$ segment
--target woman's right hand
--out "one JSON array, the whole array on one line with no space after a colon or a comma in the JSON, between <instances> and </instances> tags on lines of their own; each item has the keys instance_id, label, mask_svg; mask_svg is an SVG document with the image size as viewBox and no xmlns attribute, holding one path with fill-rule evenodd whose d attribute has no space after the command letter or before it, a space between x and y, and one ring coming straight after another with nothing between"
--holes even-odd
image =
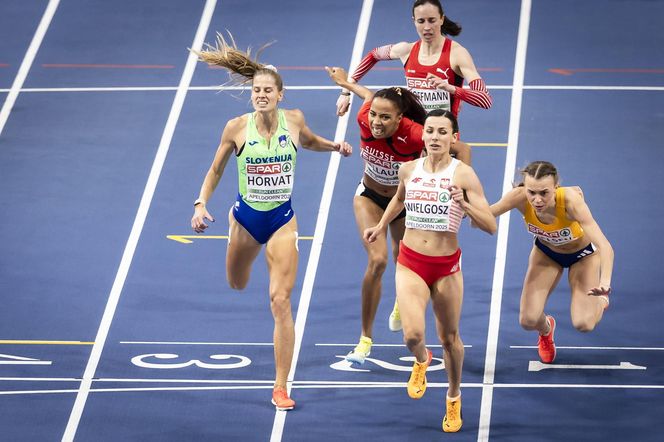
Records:
<instances>
[{"instance_id":1,"label":"woman's right hand","mask_svg":"<svg viewBox=\"0 0 664 442\"><path fill-rule=\"evenodd\" d=\"M370 227L364 230L363 237L364 240L368 243L373 243L382 233L383 235L383 228L380 227L380 225L375 225L377 226Z\"/></svg>"},{"instance_id":2,"label":"woman's right hand","mask_svg":"<svg viewBox=\"0 0 664 442\"><path fill-rule=\"evenodd\" d=\"M215 221L211 214L207 210L205 206L201 204L196 206L194 210L194 214L191 220L191 225L193 229L196 233L203 233L208 226L205 222L206 219L211 222Z\"/></svg>"},{"instance_id":3,"label":"woman's right hand","mask_svg":"<svg viewBox=\"0 0 664 442\"><path fill-rule=\"evenodd\" d=\"M339 67L330 67L326 66L325 69L332 80L336 84L342 87L347 84L348 80L348 74L343 68ZM337 115L342 116L348 111L350 102L350 95L346 95L347 92L341 94L338 99L336 104L337 108Z\"/></svg>"},{"instance_id":4,"label":"woman's right hand","mask_svg":"<svg viewBox=\"0 0 664 442\"><path fill-rule=\"evenodd\" d=\"M343 116L349 110L350 100L350 95L346 95L342 94L341 95L340 94L336 103L337 109L337 115L339 116Z\"/></svg>"}]
</instances>

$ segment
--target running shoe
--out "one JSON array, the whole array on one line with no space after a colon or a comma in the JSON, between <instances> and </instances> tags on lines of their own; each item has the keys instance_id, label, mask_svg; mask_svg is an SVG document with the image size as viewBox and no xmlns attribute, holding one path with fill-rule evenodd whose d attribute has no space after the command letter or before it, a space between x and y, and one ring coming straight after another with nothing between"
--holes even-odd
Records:
<instances>
[{"instance_id":1,"label":"running shoe","mask_svg":"<svg viewBox=\"0 0 664 442\"><path fill-rule=\"evenodd\" d=\"M402 326L399 309L398 302L395 301L394 307L389 317L389 329L394 332L402 330Z\"/></svg>"},{"instance_id":2,"label":"running shoe","mask_svg":"<svg viewBox=\"0 0 664 442\"><path fill-rule=\"evenodd\" d=\"M427 359L425 362L421 363L415 360L412 370L410 378L407 385L407 391L410 398L415 399L420 399L425 393L427 384L426 377L426 371L432 360L432 352L427 349Z\"/></svg>"},{"instance_id":3,"label":"running shoe","mask_svg":"<svg viewBox=\"0 0 664 442\"><path fill-rule=\"evenodd\" d=\"M295 402L289 397L286 389L282 387L275 387L273 390L272 399L271 401L278 411L283 411L292 410L295 406Z\"/></svg>"},{"instance_id":4,"label":"running shoe","mask_svg":"<svg viewBox=\"0 0 664 442\"><path fill-rule=\"evenodd\" d=\"M556 323L555 319L551 316L545 316L550 326L550 330L549 334L545 336L539 334L538 345L538 351L540 358L543 363L551 363L555 360L556 354L556 349L554 341L554 335L555 331Z\"/></svg>"},{"instance_id":5,"label":"running shoe","mask_svg":"<svg viewBox=\"0 0 664 442\"><path fill-rule=\"evenodd\" d=\"M360 365L364 363L366 357L370 355L372 343L372 339L365 336L361 336L360 340L354 350L348 353L346 357L346 361L350 362L351 364Z\"/></svg>"},{"instance_id":6,"label":"running shoe","mask_svg":"<svg viewBox=\"0 0 664 442\"><path fill-rule=\"evenodd\" d=\"M444 432L456 432L460 430L462 426L461 399L459 395L455 400L446 399L446 413L443 419L442 428Z\"/></svg>"}]
</instances>

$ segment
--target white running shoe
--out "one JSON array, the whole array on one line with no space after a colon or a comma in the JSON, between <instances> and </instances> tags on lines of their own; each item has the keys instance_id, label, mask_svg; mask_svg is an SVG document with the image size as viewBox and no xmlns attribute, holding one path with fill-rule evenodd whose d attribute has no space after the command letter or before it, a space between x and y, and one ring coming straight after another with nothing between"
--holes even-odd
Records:
<instances>
[{"instance_id":1,"label":"white running shoe","mask_svg":"<svg viewBox=\"0 0 664 442\"><path fill-rule=\"evenodd\" d=\"M349 352L345 359L352 364L357 365L362 365L364 362L366 357L370 355L371 348L372 344L372 339L362 335L358 344L353 351Z\"/></svg>"},{"instance_id":2,"label":"white running shoe","mask_svg":"<svg viewBox=\"0 0 664 442\"><path fill-rule=\"evenodd\" d=\"M398 304L395 300L394 308L389 317L389 329L394 332L398 332L398 331L402 330L402 324L400 316L399 307L398 309Z\"/></svg>"}]
</instances>

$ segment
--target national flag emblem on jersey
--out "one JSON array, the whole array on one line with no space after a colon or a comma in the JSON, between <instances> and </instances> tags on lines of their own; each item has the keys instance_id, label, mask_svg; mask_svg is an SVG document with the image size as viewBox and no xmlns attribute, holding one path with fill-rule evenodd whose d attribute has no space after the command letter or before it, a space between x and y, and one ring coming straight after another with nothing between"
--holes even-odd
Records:
<instances>
[{"instance_id":1,"label":"national flag emblem on jersey","mask_svg":"<svg viewBox=\"0 0 664 442\"><path fill-rule=\"evenodd\" d=\"M448 178L441 178L440 181L440 187L445 189L449 187L450 187L450 179Z\"/></svg>"},{"instance_id":2,"label":"national flag emblem on jersey","mask_svg":"<svg viewBox=\"0 0 664 442\"><path fill-rule=\"evenodd\" d=\"M287 135L282 135L280 136L279 136L278 140L280 147L285 148L287 144Z\"/></svg>"}]
</instances>

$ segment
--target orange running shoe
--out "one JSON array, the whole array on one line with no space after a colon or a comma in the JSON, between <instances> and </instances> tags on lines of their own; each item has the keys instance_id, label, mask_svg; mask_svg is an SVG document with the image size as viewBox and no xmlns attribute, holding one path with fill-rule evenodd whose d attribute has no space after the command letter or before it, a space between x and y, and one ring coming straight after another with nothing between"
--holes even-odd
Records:
<instances>
[{"instance_id":1,"label":"orange running shoe","mask_svg":"<svg viewBox=\"0 0 664 442\"><path fill-rule=\"evenodd\" d=\"M459 396L453 400L446 398L446 413L443 419L442 428L444 432L457 432L461 429L463 421L462 422L461 401L461 397Z\"/></svg>"},{"instance_id":2,"label":"orange running shoe","mask_svg":"<svg viewBox=\"0 0 664 442\"><path fill-rule=\"evenodd\" d=\"M413 399L419 399L424 395L426 388L426 371L432 360L432 352L427 349L427 359L425 362L421 363L415 360L412 370L410 378L407 385L407 391L409 396Z\"/></svg>"},{"instance_id":3,"label":"orange running shoe","mask_svg":"<svg viewBox=\"0 0 664 442\"><path fill-rule=\"evenodd\" d=\"M549 334L545 336L539 334L538 345L538 350L539 356L542 362L547 364L551 363L555 360L556 354L556 349L554 341L554 336L556 324L555 319L551 316L545 316L550 326L550 330Z\"/></svg>"},{"instance_id":4,"label":"orange running shoe","mask_svg":"<svg viewBox=\"0 0 664 442\"><path fill-rule=\"evenodd\" d=\"M289 397L286 389L282 387L275 387L273 391L272 398L272 403L278 411L283 411L292 410L295 406L295 402Z\"/></svg>"}]
</instances>

